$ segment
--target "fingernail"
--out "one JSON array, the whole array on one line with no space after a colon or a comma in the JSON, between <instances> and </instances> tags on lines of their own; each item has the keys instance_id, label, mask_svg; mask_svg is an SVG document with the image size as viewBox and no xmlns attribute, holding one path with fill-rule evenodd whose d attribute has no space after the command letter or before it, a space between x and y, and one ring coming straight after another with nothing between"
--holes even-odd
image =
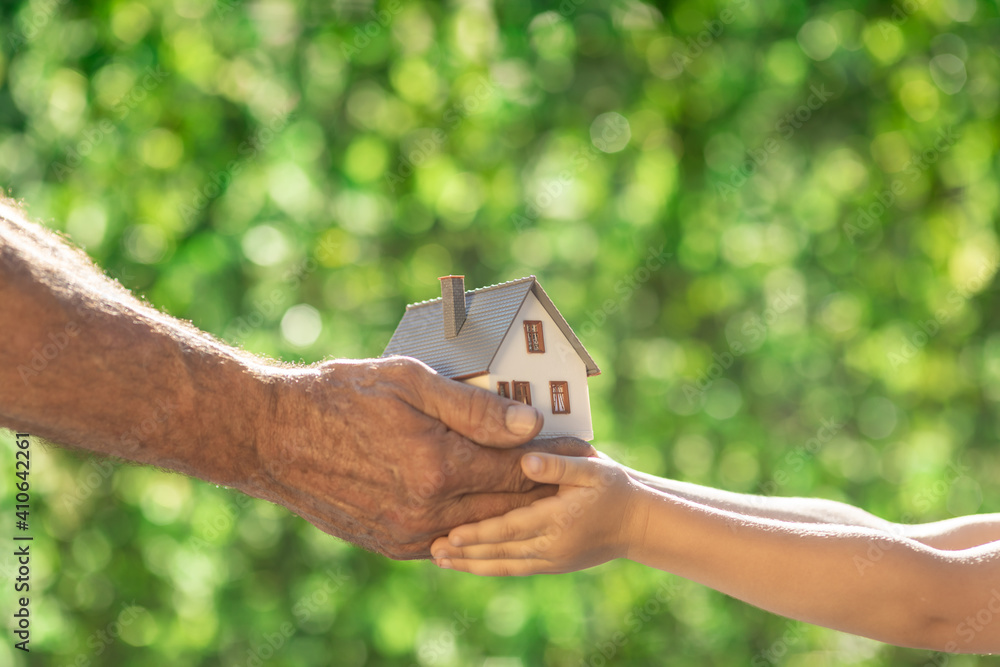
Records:
<instances>
[{"instance_id":1,"label":"fingernail","mask_svg":"<svg viewBox=\"0 0 1000 667\"><path fill-rule=\"evenodd\" d=\"M438 566L443 569L452 569L452 564L450 560L448 559L443 559L438 562Z\"/></svg>"},{"instance_id":2,"label":"fingernail","mask_svg":"<svg viewBox=\"0 0 1000 667\"><path fill-rule=\"evenodd\" d=\"M524 459L524 466L528 472L537 474L543 469L543 461L536 455L527 455Z\"/></svg>"},{"instance_id":3,"label":"fingernail","mask_svg":"<svg viewBox=\"0 0 1000 667\"><path fill-rule=\"evenodd\" d=\"M460 536L453 535L449 537L449 541L452 546L459 547L463 545L463 541Z\"/></svg>"},{"instance_id":4,"label":"fingernail","mask_svg":"<svg viewBox=\"0 0 1000 667\"><path fill-rule=\"evenodd\" d=\"M444 550L439 550L434 553L434 558L439 560L442 559L447 558L447 552Z\"/></svg>"},{"instance_id":5,"label":"fingernail","mask_svg":"<svg viewBox=\"0 0 1000 667\"><path fill-rule=\"evenodd\" d=\"M517 435L525 435L532 432L536 425L538 418L538 413L530 406L520 404L508 407L505 417L506 426L509 431Z\"/></svg>"}]
</instances>

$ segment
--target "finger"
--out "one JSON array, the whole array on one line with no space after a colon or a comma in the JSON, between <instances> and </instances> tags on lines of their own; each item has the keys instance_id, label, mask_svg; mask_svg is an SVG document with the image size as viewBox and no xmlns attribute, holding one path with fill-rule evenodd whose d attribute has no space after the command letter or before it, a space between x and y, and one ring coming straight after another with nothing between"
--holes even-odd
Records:
<instances>
[{"instance_id":1,"label":"finger","mask_svg":"<svg viewBox=\"0 0 1000 667\"><path fill-rule=\"evenodd\" d=\"M523 453L540 451L569 456L588 456L593 449L586 441L568 437L537 439L510 450L479 446L467 440L456 438L450 442L449 458L462 474L453 476L449 481L450 492L464 494L488 492L493 493L521 493L535 488L539 485L524 474L520 461Z\"/></svg>"},{"instance_id":2,"label":"finger","mask_svg":"<svg viewBox=\"0 0 1000 667\"><path fill-rule=\"evenodd\" d=\"M600 474L607 469L609 463L597 458L591 458L564 456L533 452L525 455L521 461L522 468L526 476L536 481L549 484L580 486L594 486L600 483Z\"/></svg>"},{"instance_id":3,"label":"finger","mask_svg":"<svg viewBox=\"0 0 1000 667\"><path fill-rule=\"evenodd\" d=\"M540 559L485 560L464 559L444 559L435 563L443 569L452 569L481 576L524 576L554 572L550 563Z\"/></svg>"},{"instance_id":4,"label":"finger","mask_svg":"<svg viewBox=\"0 0 1000 667\"><path fill-rule=\"evenodd\" d=\"M451 433L453 437L445 440L449 447L446 455L452 462L457 472L448 479L448 491L454 494L518 494L535 488L539 485L525 476L520 465L520 459L526 451L518 448L510 449L502 449L482 446ZM520 505L511 505L509 509Z\"/></svg>"},{"instance_id":5,"label":"finger","mask_svg":"<svg viewBox=\"0 0 1000 667\"><path fill-rule=\"evenodd\" d=\"M539 412L528 405L499 396L486 390L461 383L433 373L423 372L418 377L420 398L422 405L418 406L425 414L439 420L453 430L479 444L494 447L511 447L519 445L533 438L542 429L543 417Z\"/></svg>"},{"instance_id":6,"label":"finger","mask_svg":"<svg viewBox=\"0 0 1000 667\"><path fill-rule=\"evenodd\" d=\"M565 456L598 457L599 453L591 444L581 439L562 436L564 437L537 438L520 447L528 451L537 451Z\"/></svg>"},{"instance_id":7,"label":"finger","mask_svg":"<svg viewBox=\"0 0 1000 667\"><path fill-rule=\"evenodd\" d=\"M449 533L448 540L451 545L458 547L475 544L510 542L528 539L543 533L564 503L554 497L539 500L526 507L516 509L504 515L491 518L475 523L458 526Z\"/></svg>"},{"instance_id":8,"label":"finger","mask_svg":"<svg viewBox=\"0 0 1000 667\"><path fill-rule=\"evenodd\" d=\"M432 543L430 549L431 557L436 559L440 556L441 557L456 556L460 555L456 547L453 547L449 544L447 535L435 539Z\"/></svg>"},{"instance_id":9,"label":"finger","mask_svg":"<svg viewBox=\"0 0 1000 667\"><path fill-rule=\"evenodd\" d=\"M540 485L526 492L520 493L478 493L466 494L452 504L442 516L441 523L451 528L468 524L472 524L503 516L514 510L529 506L535 502L555 495L559 488L553 485Z\"/></svg>"},{"instance_id":10,"label":"finger","mask_svg":"<svg viewBox=\"0 0 1000 667\"><path fill-rule=\"evenodd\" d=\"M538 535L528 539L488 544L476 544L460 547L451 546L432 551L432 558L439 560L446 558L451 559L486 560L516 560L545 558L546 554L553 546L553 542L551 538L545 535Z\"/></svg>"}]
</instances>

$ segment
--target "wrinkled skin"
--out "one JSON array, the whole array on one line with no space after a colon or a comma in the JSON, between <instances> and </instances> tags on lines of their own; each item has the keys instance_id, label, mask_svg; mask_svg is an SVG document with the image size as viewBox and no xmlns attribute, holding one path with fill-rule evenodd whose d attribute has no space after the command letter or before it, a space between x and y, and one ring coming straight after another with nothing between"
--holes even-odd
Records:
<instances>
[{"instance_id":1,"label":"wrinkled skin","mask_svg":"<svg viewBox=\"0 0 1000 667\"><path fill-rule=\"evenodd\" d=\"M326 362L297 372L287 372L273 381L271 409L260 431L270 434L256 445L262 473L249 480L246 492L280 503L324 531L394 559L427 558L431 541L459 525L497 516L555 493L558 487L534 482L523 474L519 461L525 451L546 451L570 455L596 455L588 443L571 438L532 440L542 426L542 417L514 432L508 428L507 409L525 409L519 403L440 376L417 360L399 357L379 360Z\"/></svg>"}]
</instances>

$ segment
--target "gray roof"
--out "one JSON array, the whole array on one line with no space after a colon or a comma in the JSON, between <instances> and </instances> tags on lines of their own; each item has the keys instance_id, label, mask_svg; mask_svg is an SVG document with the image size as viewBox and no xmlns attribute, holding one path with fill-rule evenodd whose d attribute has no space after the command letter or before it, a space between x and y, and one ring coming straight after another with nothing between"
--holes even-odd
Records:
<instances>
[{"instance_id":1,"label":"gray roof","mask_svg":"<svg viewBox=\"0 0 1000 667\"><path fill-rule=\"evenodd\" d=\"M417 358L430 366L439 373L451 378L466 378L487 373L496 354L529 292L534 294L584 362L588 376L598 375L601 371L533 275L520 279L465 292L467 318L457 337L447 340L444 335L441 298L408 305L404 315L388 344L382 356L401 355Z\"/></svg>"}]
</instances>

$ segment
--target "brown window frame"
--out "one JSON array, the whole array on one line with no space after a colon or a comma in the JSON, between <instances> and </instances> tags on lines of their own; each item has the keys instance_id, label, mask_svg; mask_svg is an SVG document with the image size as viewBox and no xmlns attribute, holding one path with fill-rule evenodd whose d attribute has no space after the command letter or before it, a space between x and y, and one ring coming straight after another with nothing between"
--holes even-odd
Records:
<instances>
[{"instance_id":1,"label":"brown window frame","mask_svg":"<svg viewBox=\"0 0 1000 667\"><path fill-rule=\"evenodd\" d=\"M568 382L564 381L550 381L550 394L552 405L552 414L571 414L570 403L568 388ZM560 386L563 388L562 396L565 406L565 410L557 410L556 399L556 387Z\"/></svg>"},{"instance_id":2,"label":"brown window frame","mask_svg":"<svg viewBox=\"0 0 1000 667\"><path fill-rule=\"evenodd\" d=\"M531 397L530 382L526 381L512 381L512 396L513 400L520 400L527 405L531 405ZM518 389L523 389L523 393L522 395L525 400L518 399Z\"/></svg>"},{"instance_id":3,"label":"brown window frame","mask_svg":"<svg viewBox=\"0 0 1000 667\"><path fill-rule=\"evenodd\" d=\"M502 397L511 398L511 394L510 383L505 381L497 381L497 394Z\"/></svg>"},{"instance_id":4,"label":"brown window frame","mask_svg":"<svg viewBox=\"0 0 1000 667\"><path fill-rule=\"evenodd\" d=\"M542 322L538 320L523 320L523 326L525 335L526 347L528 353L544 353L545 349ZM532 349L530 334L528 329L529 325L537 325L537 335L538 349Z\"/></svg>"}]
</instances>

